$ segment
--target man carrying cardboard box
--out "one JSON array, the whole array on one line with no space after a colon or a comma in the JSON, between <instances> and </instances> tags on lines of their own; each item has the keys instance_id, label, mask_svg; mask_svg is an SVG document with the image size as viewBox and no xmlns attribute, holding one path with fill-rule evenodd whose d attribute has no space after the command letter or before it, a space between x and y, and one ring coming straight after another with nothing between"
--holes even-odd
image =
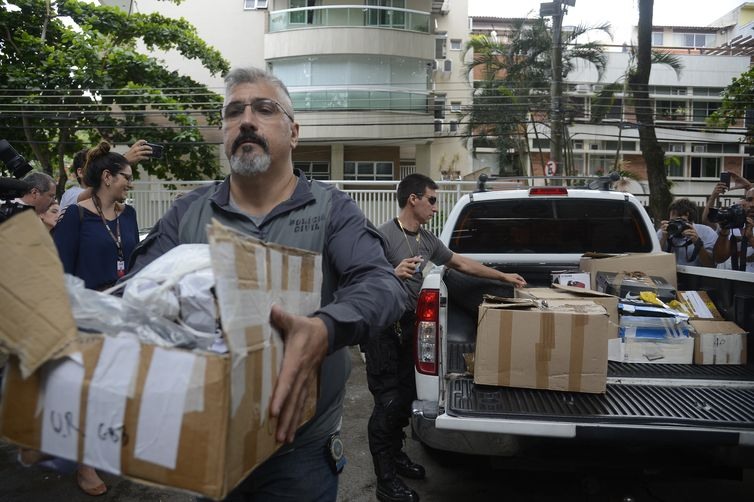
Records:
<instances>
[{"instance_id":1,"label":"man carrying cardboard box","mask_svg":"<svg viewBox=\"0 0 754 502\"><path fill-rule=\"evenodd\" d=\"M178 244L207 242L206 225L213 219L262 240L323 253L322 307L308 317L290 315L280 306L274 306L269 318L285 339L285 351L281 370L270 404L270 414L278 420L276 436L278 441L289 443L257 468L228 498L234 500L336 500L338 464L329 461L325 454L328 441L339 429L347 376L350 369L346 346L365 342L372 330L392 323L400 317L407 298L401 284L384 255L380 236L349 197L331 186L307 180L304 174L293 169L292 152L299 140L299 124L294 121L291 99L284 84L274 76L256 68L239 68L226 75L226 95L223 110L223 133L225 152L231 164L231 175L223 181L197 189L176 201L133 254L132 274ZM307 383L316 378L320 375L320 393L315 417L297 431L306 393Z\"/></svg>"}]
</instances>

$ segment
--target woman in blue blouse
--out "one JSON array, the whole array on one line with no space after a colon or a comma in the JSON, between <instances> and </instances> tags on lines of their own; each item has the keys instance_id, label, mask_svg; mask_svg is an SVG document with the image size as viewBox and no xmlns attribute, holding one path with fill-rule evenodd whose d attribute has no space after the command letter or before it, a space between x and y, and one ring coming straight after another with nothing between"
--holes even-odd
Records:
<instances>
[{"instance_id":1,"label":"woman in blue blouse","mask_svg":"<svg viewBox=\"0 0 754 502\"><path fill-rule=\"evenodd\" d=\"M123 155L110 151L110 144L103 142L88 151L84 172L84 181L92 192L92 197L67 207L55 229L53 237L65 271L83 279L87 288L102 290L112 285L127 272L128 259L139 241L136 214L133 208L124 204L133 179L131 167Z\"/></svg>"},{"instance_id":2,"label":"woman in blue blouse","mask_svg":"<svg viewBox=\"0 0 754 502\"><path fill-rule=\"evenodd\" d=\"M138 242L138 226L134 209L124 204L132 181L132 168L123 155L110 151L110 144L103 142L88 151L83 175L86 186L90 187L92 194L90 198L68 206L56 226L53 235L65 272L75 275L83 279L87 288L102 290L113 284L126 273L128 260ZM108 490L93 468L80 464L77 471L77 481L81 489L90 495L101 495Z\"/></svg>"}]
</instances>

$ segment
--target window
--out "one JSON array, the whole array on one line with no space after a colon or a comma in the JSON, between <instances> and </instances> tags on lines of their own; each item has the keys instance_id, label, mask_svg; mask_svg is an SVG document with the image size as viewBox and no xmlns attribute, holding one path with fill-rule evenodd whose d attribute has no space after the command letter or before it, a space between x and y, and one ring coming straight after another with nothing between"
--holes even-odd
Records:
<instances>
[{"instance_id":1,"label":"window","mask_svg":"<svg viewBox=\"0 0 754 502\"><path fill-rule=\"evenodd\" d=\"M588 171L586 174L591 175L603 175L613 170L615 163L615 155L608 155L592 154L589 156Z\"/></svg>"},{"instance_id":2,"label":"window","mask_svg":"<svg viewBox=\"0 0 754 502\"><path fill-rule=\"evenodd\" d=\"M725 88L713 87L696 87L692 89L695 96L713 96L717 97L721 95Z\"/></svg>"},{"instance_id":3,"label":"window","mask_svg":"<svg viewBox=\"0 0 754 502\"><path fill-rule=\"evenodd\" d=\"M349 161L344 163L344 180L361 180L376 181L393 180L393 162L357 162Z\"/></svg>"},{"instance_id":4,"label":"window","mask_svg":"<svg viewBox=\"0 0 754 502\"><path fill-rule=\"evenodd\" d=\"M647 252L651 250L651 239L642 220L642 210L623 200L569 199L544 199L513 200L474 202L467 205L457 219L449 241L449 250L458 253L581 253L589 251L609 253L622 252Z\"/></svg>"},{"instance_id":5,"label":"window","mask_svg":"<svg viewBox=\"0 0 754 502\"><path fill-rule=\"evenodd\" d=\"M682 45L685 47L707 47L707 42L712 43L712 35L703 34L697 33L688 33L686 34L681 34L683 40Z\"/></svg>"},{"instance_id":6,"label":"window","mask_svg":"<svg viewBox=\"0 0 754 502\"><path fill-rule=\"evenodd\" d=\"M662 46L663 44L663 32L652 32L652 38L651 42L652 46Z\"/></svg>"},{"instance_id":7,"label":"window","mask_svg":"<svg viewBox=\"0 0 754 502\"><path fill-rule=\"evenodd\" d=\"M446 38L435 38L435 59L444 59L446 56Z\"/></svg>"},{"instance_id":8,"label":"window","mask_svg":"<svg viewBox=\"0 0 754 502\"><path fill-rule=\"evenodd\" d=\"M690 176L693 178L718 178L720 171L720 158L704 157L690 157L690 163L691 169Z\"/></svg>"},{"instance_id":9,"label":"window","mask_svg":"<svg viewBox=\"0 0 754 502\"><path fill-rule=\"evenodd\" d=\"M458 51L462 50L462 40L460 39L451 39L450 42L450 50Z\"/></svg>"},{"instance_id":10,"label":"window","mask_svg":"<svg viewBox=\"0 0 754 502\"><path fill-rule=\"evenodd\" d=\"M459 101L451 101L451 107L450 105L451 112L457 113L461 113L461 102Z\"/></svg>"},{"instance_id":11,"label":"window","mask_svg":"<svg viewBox=\"0 0 754 502\"><path fill-rule=\"evenodd\" d=\"M686 120L686 101L670 101L658 100L656 103L656 120L682 121Z\"/></svg>"},{"instance_id":12,"label":"window","mask_svg":"<svg viewBox=\"0 0 754 502\"><path fill-rule=\"evenodd\" d=\"M368 25L376 26L397 27L401 28L405 26L405 11L393 9L405 9L405 0L367 0L365 3L370 6L387 7L387 9L368 9Z\"/></svg>"},{"instance_id":13,"label":"window","mask_svg":"<svg viewBox=\"0 0 754 502\"><path fill-rule=\"evenodd\" d=\"M685 144L683 143L665 143L667 144L662 144L660 145L664 148L665 152L676 152L676 153L685 151Z\"/></svg>"},{"instance_id":14,"label":"window","mask_svg":"<svg viewBox=\"0 0 754 502\"><path fill-rule=\"evenodd\" d=\"M434 119L445 119L445 111L446 99L445 95L435 95L434 100Z\"/></svg>"},{"instance_id":15,"label":"window","mask_svg":"<svg viewBox=\"0 0 754 502\"><path fill-rule=\"evenodd\" d=\"M305 161L295 161L293 164L295 168L300 170L306 175L308 179L325 180L330 180L330 171L329 162L323 161L313 161L309 162Z\"/></svg>"},{"instance_id":16,"label":"window","mask_svg":"<svg viewBox=\"0 0 754 502\"><path fill-rule=\"evenodd\" d=\"M693 102L693 120L696 122L704 122L713 112L719 108L721 102Z\"/></svg>"},{"instance_id":17,"label":"window","mask_svg":"<svg viewBox=\"0 0 754 502\"><path fill-rule=\"evenodd\" d=\"M636 151L636 141L622 141L620 148L623 151ZM618 141L604 141L604 149L610 151L614 151L618 149Z\"/></svg>"},{"instance_id":18,"label":"window","mask_svg":"<svg viewBox=\"0 0 754 502\"><path fill-rule=\"evenodd\" d=\"M687 88L683 87L671 86L656 86L650 90L651 93L663 95L687 95Z\"/></svg>"},{"instance_id":19,"label":"window","mask_svg":"<svg viewBox=\"0 0 754 502\"><path fill-rule=\"evenodd\" d=\"M668 169L667 174L670 177L684 177L684 165L683 158L679 156L670 155L665 157L665 163Z\"/></svg>"},{"instance_id":20,"label":"window","mask_svg":"<svg viewBox=\"0 0 754 502\"><path fill-rule=\"evenodd\" d=\"M244 10L266 9L268 5L268 0L244 0Z\"/></svg>"},{"instance_id":21,"label":"window","mask_svg":"<svg viewBox=\"0 0 754 502\"><path fill-rule=\"evenodd\" d=\"M449 131L452 132L457 132L458 130L458 121L452 120L451 120L449 124Z\"/></svg>"}]
</instances>

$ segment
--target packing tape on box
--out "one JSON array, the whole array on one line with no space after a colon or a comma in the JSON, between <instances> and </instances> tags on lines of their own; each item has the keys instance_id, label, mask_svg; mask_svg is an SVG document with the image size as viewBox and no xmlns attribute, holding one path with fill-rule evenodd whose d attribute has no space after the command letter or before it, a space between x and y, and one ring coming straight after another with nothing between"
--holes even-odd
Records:
<instances>
[{"instance_id":1,"label":"packing tape on box","mask_svg":"<svg viewBox=\"0 0 754 502\"><path fill-rule=\"evenodd\" d=\"M134 457L171 469L175 469L186 397L197 355L189 352L163 349L156 346L153 353L143 390L135 434Z\"/></svg>"},{"instance_id":2,"label":"packing tape on box","mask_svg":"<svg viewBox=\"0 0 754 502\"><path fill-rule=\"evenodd\" d=\"M540 317L539 339L535 346L535 350L536 384L538 388L548 388L550 370L549 365L551 358L552 351L555 345L554 333L555 329L555 317L553 313L543 312Z\"/></svg>"},{"instance_id":3,"label":"packing tape on box","mask_svg":"<svg viewBox=\"0 0 754 502\"><path fill-rule=\"evenodd\" d=\"M117 475L121 473L121 454L125 435L132 431L125 431L125 413L129 390L137 376L140 357L140 346L138 338L122 336L117 338L106 336L89 386L86 413L83 462L88 465L95 465Z\"/></svg>"},{"instance_id":4,"label":"packing tape on box","mask_svg":"<svg viewBox=\"0 0 754 502\"><path fill-rule=\"evenodd\" d=\"M570 353L569 364L569 377L568 388L573 391L582 389L582 374L584 365L585 339L586 326L588 322L588 316L572 316L571 321Z\"/></svg>"}]
</instances>

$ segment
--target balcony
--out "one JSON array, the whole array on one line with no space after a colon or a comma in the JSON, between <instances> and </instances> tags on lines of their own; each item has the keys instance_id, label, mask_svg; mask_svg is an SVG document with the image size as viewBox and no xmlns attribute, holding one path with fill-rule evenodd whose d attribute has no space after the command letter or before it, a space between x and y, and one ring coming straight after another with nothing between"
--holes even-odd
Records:
<instances>
[{"instance_id":1,"label":"balcony","mask_svg":"<svg viewBox=\"0 0 754 502\"><path fill-rule=\"evenodd\" d=\"M297 112L308 111L361 110L393 112L408 112L429 113L429 93L425 91L386 89L361 87L355 88L344 87L338 88L310 88L303 89L289 88L294 107Z\"/></svg>"},{"instance_id":2,"label":"balcony","mask_svg":"<svg viewBox=\"0 0 754 502\"><path fill-rule=\"evenodd\" d=\"M422 11L386 7L357 5L330 5L289 9L269 12L269 32L274 33L283 31L313 28L336 27L385 28L430 34L430 14Z\"/></svg>"}]
</instances>

